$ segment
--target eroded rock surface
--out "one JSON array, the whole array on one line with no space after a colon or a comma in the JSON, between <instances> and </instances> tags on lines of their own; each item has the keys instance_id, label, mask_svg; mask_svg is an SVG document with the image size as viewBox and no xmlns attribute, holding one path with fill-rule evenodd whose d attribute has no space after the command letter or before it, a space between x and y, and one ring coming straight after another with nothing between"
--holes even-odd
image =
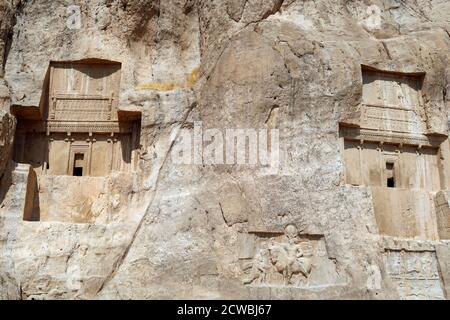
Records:
<instances>
[{"instance_id":1,"label":"eroded rock surface","mask_svg":"<svg viewBox=\"0 0 450 320\"><path fill-rule=\"evenodd\" d=\"M445 299L449 296L450 209L447 192L450 186L448 123L450 80L450 3L445 0L407 1L385 0L355 1L252 0L88 1L0 1L0 51L2 55L0 79L0 168L2 175L0 195L0 299L54 299L263 298L270 299L340 298ZM259 153L268 148L268 163L239 163L226 157L226 147L217 153L211 146L227 141L228 129L246 129ZM120 79L112 77L105 65L120 64ZM124 129L124 124L138 121L138 125ZM121 141L121 134L131 137Z\"/></svg>"}]
</instances>

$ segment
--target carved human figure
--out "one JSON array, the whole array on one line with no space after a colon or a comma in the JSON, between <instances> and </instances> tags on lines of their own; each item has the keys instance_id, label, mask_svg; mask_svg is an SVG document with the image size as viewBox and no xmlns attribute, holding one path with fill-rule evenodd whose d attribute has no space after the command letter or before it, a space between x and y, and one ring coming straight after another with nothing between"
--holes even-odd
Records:
<instances>
[{"instance_id":1,"label":"carved human figure","mask_svg":"<svg viewBox=\"0 0 450 320\"><path fill-rule=\"evenodd\" d=\"M283 274L284 281L285 285L292 284L292 276L295 274L301 274L307 279L312 269L312 261L308 254L304 252L298 236L298 229L293 225L291 224L285 227L285 242L272 244L269 248L270 255L272 264L273 264L278 272Z\"/></svg>"},{"instance_id":2,"label":"carved human figure","mask_svg":"<svg viewBox=\"0 0 450 320\"><path fill-rule=\"evenodd\" d=\"M259 249L252 262L250 274L248 278L244 279L244 284L248 284L253 282L257 280L261 283L265 283L267 271L271 266L269 252L267 242L262 242Z\"/></svg>"}]
</instances>

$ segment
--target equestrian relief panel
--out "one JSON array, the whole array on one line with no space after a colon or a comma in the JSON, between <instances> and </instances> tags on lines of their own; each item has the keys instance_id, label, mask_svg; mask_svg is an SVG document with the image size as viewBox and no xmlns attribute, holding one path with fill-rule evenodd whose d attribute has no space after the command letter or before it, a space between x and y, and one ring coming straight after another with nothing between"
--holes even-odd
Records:
<instances>
[{"instance_id":1,"label":"equestrian relief panel","mask_svg":"<svg viewBox=\"0 0 450 320\"><path fill-rule=\"evenodd\" d=\"M289 286L303 288L324 287L322 286L341 284L345 283L345 277L340 276L337 271L335 263L328 257L323 235L310 235L300 234L297 228L294 224L290 224L285 227L284 232L258 232L246 234L241 238L240 259L242 269L244 274L242 280L243 284L254 286Z\"/></svg>"}]
</instances>

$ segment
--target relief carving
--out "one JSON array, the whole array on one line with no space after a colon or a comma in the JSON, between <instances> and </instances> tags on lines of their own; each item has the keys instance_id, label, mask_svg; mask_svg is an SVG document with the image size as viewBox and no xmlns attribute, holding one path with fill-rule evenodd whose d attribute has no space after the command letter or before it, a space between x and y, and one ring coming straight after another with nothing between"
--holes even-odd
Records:
<instances>
[{"instance_id":1,"label":"relief carving","mask_svg":"<svg viewBox=\"0 0 450 320\"><path fill-rule=\"evenodd\" d=\"M119 118L119 96L121 63L97 60L88 62L51 62L49 70L49 75L46 81L42 108L35 108L33 114L20 108L13 110L19 120L14 151L14 161L31 164L38 176L43 175L95 176L99 177L106 176L114 171L129 172L135 168L138 155L139 142L140 114L122 111Z\"/></svg>"},{"instance_id":2,"label":"relief carving","mask_svg":"<svg viewBox=\"0 0 450 320\"><path fill-rule=\"evenodd\" d=\"M310 239L300 235L296 225L290 224L285 227L283 234L260 235L255 242L255 254L249 258L243 258L242 268L245 274L242 281L247 285L266 286L279 285L299 287L306 287L341 282L336 272L335 265L327 258L323 238L316 238ZM313 271L316 275L312 279Z\"/></svg>"},{"instance_id":3,"label":"relief carving","mask_svg":"<svg viewBox=\"0 0 450 320\"><path fill-rule=\"evenodd\" d=\"M437 221L438 231L440 239L450 239L450 205L449 201L450 197L450 192L446 191L441 191L437 193L435 199L436 215Z\"/></svg>"},{"instance_id":4,"label":"relief carving","mask_svg":"<svg viewBox=\"0 0 450 320\"><path fill-rule=\"evenodd\" d=\"M92 59L88 61L66 62L51 62L44 84L40 108L13 107L12 111L18 119L17 129L15 135L13 160L20 164L29 164L34 177L35 185L28 182L28 201L24 213L24 220L33 221L68 221L83 223L95 221L101 215L103 220L116 209L104 203L105 188L120 174L122 181L127 181L131 173L136 171L140 144L140 112L136 112L120 110L119 104L121 64L117 62Z\"/></svg>"},{"instance_id":5,"label":"relief carving","mask_svg":"<svg viewBox=\"0 0 450 320\"><path fill-rule=\"evenodd\" d=\"M402 299L444 299L444 294L441 283L437 259L435 251L408 251L402 250L400 251L387 249L385 253L384 259L388 275L397 289L398 293Z\"/></svg>"},{"instance_id":6,"label":"relief carving","mask_svg":"<svg viewBox=\"0 0 450 320\"><path fill-rule=\"evenodd\" d=\"M384 72L379 72L363 68L363 81L362 112L361 127L385 131L393 131L409 133L417 133L421 134L426 132L425 113L423 103L420 92L423 74L399 74Z\"/></svg>"},{"instance_id":7,"label":"relief carving","mask_svg":"<svg viewBox=\"0 0 450 320\"><path fill-rule=\"evenodd\" d=\"M271 259L269 251L267 242L263 242L258 252L255 256L252 262L246 265L245 269L250 269L250 276L243 280L243 284L248 284L256 282L261 284L266 283L266 274L270 271L271 267Z\"/></svg>"},{"instance_id":8,"label":"relief carving","mask_svg":"<svg viewBox=\"0 0 450 320\"><path fill-rule=\"evenodd\" d=\"M343 146L343 156L345 164L345 180L347 184L368 186L371 190L375 215L380 234L391 236L434 240L447 238L447 223L445 217L445 201L435 206L433 202L436 192L447 187L448 179L445 170L448 149L446 136L428 133L425 109L426 104L422 96L422 89L425 73L405 73L379 70L366 66L362 66L362 91L361 116L359 127L340 126L340 135Z\"/></svg>"}]
</instances>

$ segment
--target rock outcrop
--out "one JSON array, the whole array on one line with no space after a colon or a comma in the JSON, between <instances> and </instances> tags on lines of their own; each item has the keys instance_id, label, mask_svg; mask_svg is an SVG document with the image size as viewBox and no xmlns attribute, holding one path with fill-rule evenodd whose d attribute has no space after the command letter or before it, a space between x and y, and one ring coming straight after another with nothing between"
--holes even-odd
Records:
<instances>
[{"instance_id":1,"label":"rock outcrop","mask_svg":"<svg viewBox=\"0 0 450 320\"><path fill-rule=\"evenodd\" d=\"M446 299L450 293L450 212L447 194L450 184L450 154L448 116L450 109L450 3L445 0L393 0L341 1L323 0L176 0L14 1L0 0L1 105L0 150L1 190L0 223L0 299L54 299L267 298ZM102 71L89 73L95 64ZM104 66L119 65L114 72ZM237 147L236 159L229 151Z\"/></svg>"}]
</instances>

